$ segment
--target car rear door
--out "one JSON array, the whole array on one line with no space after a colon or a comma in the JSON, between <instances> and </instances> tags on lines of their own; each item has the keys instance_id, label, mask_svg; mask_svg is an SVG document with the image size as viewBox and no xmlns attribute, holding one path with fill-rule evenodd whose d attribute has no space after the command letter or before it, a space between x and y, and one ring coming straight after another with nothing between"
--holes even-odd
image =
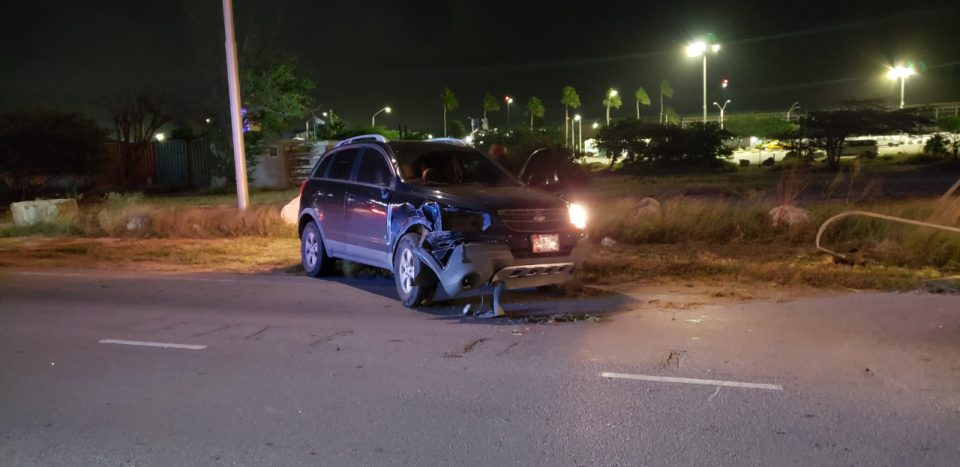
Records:
<instances>
[{"instance_id":1,"label":"car rear door","mask_svg":"<svg viewBox=\"0 0 960 467\"><path fill-rule=\"evenodd\" d=\"M346 233L349 255L366 264L383 267L390 267L392 262L389 250L387 216L390 197L395 177L385 153L377 147L369 146L363 150L353 182L347 189L345 196Z\"/></svg>"},{"instance_id":2,"label":"car rear door","mask_svg":"<svg viewBox=\"0 0 960 467\"><path fill-rule=\"evenodd\" d=\"M322 195L318 196L317 202L318 216L320 220L325 238L326 246L333 257L347 252L347 243L345 207L345 198L356 163L359 162L360 148L348 148L335 153L324 178Z\"/></svg>"}]
</instances>

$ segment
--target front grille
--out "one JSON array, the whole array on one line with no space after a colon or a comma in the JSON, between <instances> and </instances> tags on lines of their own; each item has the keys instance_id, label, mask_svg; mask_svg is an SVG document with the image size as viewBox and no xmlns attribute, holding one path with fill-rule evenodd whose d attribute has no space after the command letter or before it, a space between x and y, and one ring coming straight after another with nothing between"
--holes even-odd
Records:
<instances>
[{"instance_id":1,"label":"front grille","mask_svg":"<svg viewBox=\"0 0 960 467\"><path fill-rule=\"evenodd\" d=\"M498 215L509 230L516 232L534 233L539 232L555 232L564 229L569 223L567 210L563 209L512 209L498 211Z\"/></svg>"}]
</instances>

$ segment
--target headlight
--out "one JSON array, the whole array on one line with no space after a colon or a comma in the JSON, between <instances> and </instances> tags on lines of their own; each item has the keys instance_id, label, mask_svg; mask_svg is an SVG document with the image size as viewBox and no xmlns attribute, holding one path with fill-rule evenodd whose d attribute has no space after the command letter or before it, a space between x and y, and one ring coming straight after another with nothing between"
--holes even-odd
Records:
<instances>
[{"instance_id":1,"label":"headlight","mask_svg":"<svg viewBox=\"0 0 960 467\"><path fill-rule=\"evenodd\" d=\"M579 229L585 229L587 224L587 217L588 217L586 209L582 206L575 203L571 203L568 208L570 223Z\"/></svg>"}]
</instances>

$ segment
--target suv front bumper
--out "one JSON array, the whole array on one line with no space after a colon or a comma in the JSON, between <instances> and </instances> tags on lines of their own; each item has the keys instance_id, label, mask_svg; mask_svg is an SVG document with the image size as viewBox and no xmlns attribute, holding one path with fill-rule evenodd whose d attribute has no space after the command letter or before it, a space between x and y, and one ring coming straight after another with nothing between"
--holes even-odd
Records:
<instances>
[{"instance_id":1,"label":"suv front bumper","mask_svg":"<svg viewBox=\"0 0 960 467\"><path fill-rule=\"evenodd\" d=\"M445 266L440 265L430 252L421 247L417 255L436 275L445 293L451 297L492 284L502 282L507 289L518 289L560 284L570 281L573 277L573 273L581 266L590 248L585 235L577 243L567 256L516 258L507 245L499 244L468 243L457 246L453 251Z\"/></svg>"}]
</instances>

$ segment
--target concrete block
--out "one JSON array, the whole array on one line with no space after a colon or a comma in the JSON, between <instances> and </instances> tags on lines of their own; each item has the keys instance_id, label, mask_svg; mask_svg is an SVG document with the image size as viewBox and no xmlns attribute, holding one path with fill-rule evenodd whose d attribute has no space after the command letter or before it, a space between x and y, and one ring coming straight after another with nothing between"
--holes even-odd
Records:
<instances>
[{"instance_id":1,"label":"concrete block","mask_svg":"<svg viewBox=\"0 0 960 467\"><path fill-rule=\"evenodd\" d=\"M76 219L79 212L77 203L75 199L50 199L46 200L37 200L13 203L10 205L14 224L19 226L43 223L66 222Z\"/></svg>"},{"instance_id":2,"label":"concrete block","mask_svg":"<svg viewBox=\"0 0 960 467\"><path fill-rule=\"evenodd\" d=\"M289 224L294 225L298 223L298 219L300 204L300 197L299 195L281 209L281 217L285 222Z\"/></svg>"}]
</instances>

